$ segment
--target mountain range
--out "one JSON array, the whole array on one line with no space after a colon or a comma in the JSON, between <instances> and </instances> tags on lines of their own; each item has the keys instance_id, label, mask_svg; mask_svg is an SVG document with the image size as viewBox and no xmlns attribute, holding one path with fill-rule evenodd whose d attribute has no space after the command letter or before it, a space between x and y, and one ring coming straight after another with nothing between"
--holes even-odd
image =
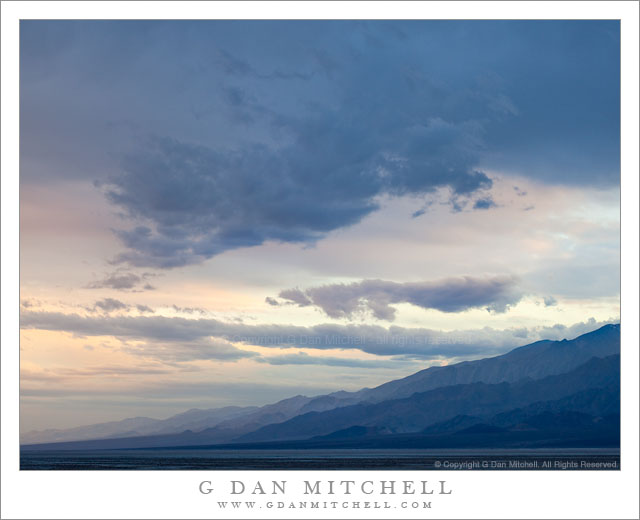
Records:
<instances>
[{"instance_id":1,"label":"mountain range","mask_svg":"<svg viewBox=\"0 0 640 520\"><path fill-rule=\"evenodd\" d=\"M366 447L456 447L619 446L620 400L620 324L606 326L571 340L541 341L520 347L500 356L425 369L407 377L355 392L342 391L315 397L297 396L261 407L229 407L206 410L191 410L164 420L138 418L71 429L27 433L21 437L22 449L89 449L185 447L253 448Z\"/></svg>"}]
</instances>

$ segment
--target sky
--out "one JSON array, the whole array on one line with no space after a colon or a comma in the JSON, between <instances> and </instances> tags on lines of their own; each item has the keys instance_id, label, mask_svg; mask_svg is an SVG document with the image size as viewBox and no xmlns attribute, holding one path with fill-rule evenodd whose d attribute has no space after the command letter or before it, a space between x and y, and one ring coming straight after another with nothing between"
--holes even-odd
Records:
<instances>
[{"instance_id":1,"label":"sky","mask_svg":"<svg viewBox=\"0 0 640 520\"><path fill-rule=\"evenodd\" d=\"M496 355L537 340L571 338L620 319L620 37L618 21L22 21L20 28L20 300L21 430L63 428L139 416L162 418L193 408L264 404L288 397L371 387L431 366Z\"/></svg>"}]
</instances>

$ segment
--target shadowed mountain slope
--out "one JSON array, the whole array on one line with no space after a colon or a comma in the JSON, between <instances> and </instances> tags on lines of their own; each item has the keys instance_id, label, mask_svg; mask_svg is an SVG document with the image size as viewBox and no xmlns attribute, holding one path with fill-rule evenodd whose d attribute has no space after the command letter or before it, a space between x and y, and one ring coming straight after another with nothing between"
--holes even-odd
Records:
<instances>
[{"instance_id":1,"label":"shadowed mountain slope","mask_svg":"<svg viewBox=\"0 0 640 520\"><path fill-rule=\"evenodd\" d=\"M320 413L313 412L295 417L283 423L269 425L236 439L243 442L302 439L320 435L325 435L354 426L385 428L394 433L406 433L419 431L433 424L451 419L459 415L486 416L544 401L558 400L589 389L619 388L620 358L616 355L605 358L594 358L570 372L537 380L524 380L514 383L500 383L496 384L476 383L449 386L414 394L407 398L391 400L373 404L363 403Z\"/></svg>"}]
</instances>

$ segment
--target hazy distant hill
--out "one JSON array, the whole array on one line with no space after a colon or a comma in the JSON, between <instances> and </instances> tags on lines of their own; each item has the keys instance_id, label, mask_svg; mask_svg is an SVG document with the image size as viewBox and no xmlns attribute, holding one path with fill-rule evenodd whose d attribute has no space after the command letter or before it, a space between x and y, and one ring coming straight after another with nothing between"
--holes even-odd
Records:
<instances>
[{"instance_id":1,"label":"hazy distant hill","mask_svg":"<svg viewBox=\"0 0 640 520\"><path fill-rule=\"evenodd\" d=\"M486 422L489 418L518 409L528 414L576 412L597 416L619 410L619 367L620 325L608 325L570 341L542 341L518 348L500 356L442 367L431 367L407 377L357 392L339 392L314 398L298 396L258 408L229 407L215 410L192 410L162 421L142 418L64 431L36 439L25 436L23 444L71 440L73 435L85 435L74 439L105 439L87 442L58 444L59 448L71 448L181 446L228 443L303 439L318 436L396 435L440 426L440 432L453 431L442 429L444 423L458 419L459 427L455 431ZM127 436L127 429L135 432L127 438L106 438ZM496 421L492 426L501 427Z\"/></svg>"},{"instance_id":2,"label":"hazy distant hill","mask_svg":"<svg viewBox=\"0 0 640 520\"><path fill-rule=\"evenodd\" d=\"M62 430L51 429L42 431L32 431L21 435L21 444L112 438L175 433L180 433L186 430L197 431L212 427L225 420L253 412L258 407L239 407L232 406L216 409L192 409L163 420L141 417Z\"/></svg>"}]
</instances>

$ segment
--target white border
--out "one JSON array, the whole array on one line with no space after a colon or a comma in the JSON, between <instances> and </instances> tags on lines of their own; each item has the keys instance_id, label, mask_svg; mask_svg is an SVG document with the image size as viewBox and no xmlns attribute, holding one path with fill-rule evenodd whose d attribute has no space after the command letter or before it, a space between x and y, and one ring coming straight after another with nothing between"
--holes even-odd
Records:
<instances>
[{"instance_id":1,"label":"white border","mask_svg":"<svg viewBox=\"0 0 640 520\"><path fill-rule=\"evenodd\" d=\"M200 480L212 480L217 489L227 488L229 480L272 479L299 482L303 479L361 480L368 477L376 480L447 479L454 495L432 498L433 510L398 511L370 510L260 510L256 516L263 518L392 518L397 517L484 518L638 518L638 144L638 2L235 2L2 2L2 306L2 463L2 518L245 518L248 511L221 511L214 507L215 498L197 493ZM291 19L335 18L400 19L421 18L476 19L622 19L622 26L622 303L623 408L622 419L622 471L610 472L326 472L18 472L18 258L19 250L18 225L18 23L20 19L103 18L165 18L174 19L197 18L268 18Z\"/></svg>"}]
</instances>

